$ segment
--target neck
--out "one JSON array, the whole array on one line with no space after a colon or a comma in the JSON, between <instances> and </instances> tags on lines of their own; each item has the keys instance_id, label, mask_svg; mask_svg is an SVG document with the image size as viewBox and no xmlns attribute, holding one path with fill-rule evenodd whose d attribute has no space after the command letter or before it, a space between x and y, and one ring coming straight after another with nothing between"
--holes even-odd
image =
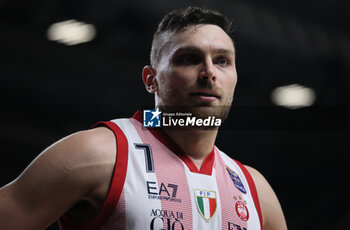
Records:
<instances>
[{"instance_id":1,"label":"neck","mask_svg":"<svg viewBox=\"0 0 350 230\"><path fill-rule=\"evenodd\" d=\"M166 129L164 130L175 142L192 160L199 170L203 162L207 155L212 151L218 131L218 129L205 130L199 129L182 129L178 130L170 129Z\"/></svg>"}]
</instances>

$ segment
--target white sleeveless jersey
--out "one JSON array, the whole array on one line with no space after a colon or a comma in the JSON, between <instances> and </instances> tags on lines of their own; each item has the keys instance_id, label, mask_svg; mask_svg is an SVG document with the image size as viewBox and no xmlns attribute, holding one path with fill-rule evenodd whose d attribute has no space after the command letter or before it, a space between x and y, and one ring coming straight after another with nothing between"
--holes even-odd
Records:
<instances>
[{"instance_id":1,"label":"white sleeveless jersey","mask_svg":"<svg viewBox=\"0 0 350 230\"><path fill-rule=\"evenodd\" d=\"M199 171L190 158L159 128L143 128L141 121L142 113L138 112L130 119L118 119L108 122L104 122L97 124L107 126L115 133L117 142L117 155L115 169L109 192L101 210L97 217L84 223L79 223L66 216L61 217L59 223L62 230L81 229L88 230L92 229L111 230L123 229L134 230L215 230L223 229L230 230L257 230L262 229L261 213L255 185L249 173L243 165L232 159L215 147L204 161Z\"/></svg>"}]
</instances>

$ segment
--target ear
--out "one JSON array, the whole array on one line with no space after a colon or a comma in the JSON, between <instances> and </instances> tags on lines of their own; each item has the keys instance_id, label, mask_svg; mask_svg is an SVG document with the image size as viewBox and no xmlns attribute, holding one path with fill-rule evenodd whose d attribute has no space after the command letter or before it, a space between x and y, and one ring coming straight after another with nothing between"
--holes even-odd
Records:
<instances>
[{"instance_id":1,"label":"ear","mask_svg":"<svg viewBox=\"0 0 350 230\"><path fill-rule=\"evenodd\" d=\"M142 75L143 80L146 90L150 93L154 93L157 91L158 87L157 83L156 78L155 79L156 74L155 70L149 65L148 65L143 68Z\"/></svg>"}]
</instances>

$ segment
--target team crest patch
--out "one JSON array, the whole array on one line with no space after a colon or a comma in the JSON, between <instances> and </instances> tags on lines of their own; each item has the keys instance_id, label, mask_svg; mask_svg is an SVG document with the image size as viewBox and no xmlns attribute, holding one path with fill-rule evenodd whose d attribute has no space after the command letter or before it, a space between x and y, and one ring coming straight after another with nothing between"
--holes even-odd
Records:
<instances>
[{"instance_id":1,"label":"team crest patch","mask_svg":"<svg viewBox=\"0 0 350 230\"><path fill-rule=\"evenodd\" d=\"M208 222L209 222L214 215L216 211L217 205L216 192L214 191L209 191L200 189L196 189L194 190L195 194L195 198L198 210L203 218Z\"/></svg>"},{"instance_id":2,"label":"team crest patch","mask_svg":"<svg viewBox=\"0 0 350 230\"><path fill-rule=\"evenodd\" d=\"M248 221L249 217L249 213L248 209L246 205L243 201L239 200L237 201L236 201L235 205L235 209L237 214L240 219L244 221Z\"/></svg>"},{"instance_id":3,"label":"team crest patch","mask_svg":"<svg viewBox=\"0 0 350 230\"><path fill-rule=\"evenodd\" d=\"M226 169L232 180L236 188L242 192L242 193L246 194L247 192L242 182L237 173L236 173L227 166L226 165Z\"/></svg>"}]
</instances>

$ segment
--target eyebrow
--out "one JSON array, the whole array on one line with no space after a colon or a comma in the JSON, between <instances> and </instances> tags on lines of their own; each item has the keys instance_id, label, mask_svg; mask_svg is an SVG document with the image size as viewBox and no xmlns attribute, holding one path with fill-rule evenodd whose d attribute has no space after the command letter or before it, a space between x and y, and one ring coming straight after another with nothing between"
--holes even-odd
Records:
<instances>
[{"instance_id":1,"label":"eyebrow","mask_svg":"<svg viewBox=\"0 0 350 230\"><path fill-rule=\"evenodd\" d=\"M179 48L175 50L174 54L181 53L179 52L189 51L197 53L202 53L201 49L197 48L199 47L192 46L188 45L190 46L185 46L179 47ZM234 58L235 56L235 52L229 49L219 48L221 49L215 49L213 53L218 54L228 54L233 56Z\"/></svg>"}]
</instances>

